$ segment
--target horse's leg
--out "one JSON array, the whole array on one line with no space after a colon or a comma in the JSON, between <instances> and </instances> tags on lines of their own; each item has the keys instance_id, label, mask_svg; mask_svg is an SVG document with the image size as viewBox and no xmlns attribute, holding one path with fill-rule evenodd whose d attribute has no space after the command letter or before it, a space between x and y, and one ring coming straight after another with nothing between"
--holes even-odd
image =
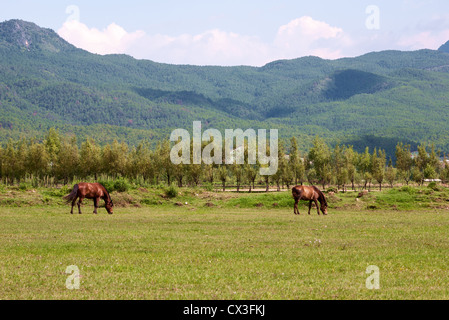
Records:
<instances>
[{"instance_id":1,"label":"horse's leg","mask_svg":"<svg viewBox=\"0 0 449 320\"><path fill-rule=\"evenodd\" d=\"M78 206L79 214L82 214L81 210L81 206L83 198L81 197L79 197Z\"/></svg>"},{"instance_id":2,"label":"horse's leg","mask_svg":"<svg viewBox=\"0 0 449 320\"><path fill-rule=\"evenodd\" d=\"M294 214L300 215L300 210L299 212L298 205L299 201L301 201L302 195L303 194L299 194L299 196L297 197L295 197L295 203L294 210Z\"/></svg>"},{"instance_id":3,"label":"horse's leg","mask_svg":"<svg viewBox=\"0 0 449 320\"><path fill-rule=\"evenodd\" d=\"M97 211L99 199L98 198L94 198L93 200L94 206L94 212L92 213L97 214Z\"/></svg>"},{"instance_id":4,"label":"horse's leg","mask_svg":"<svg viewBox=\"0 0 449 320\"><path fill-rule=\"evenodd\" d=\"M312 200L310 201L309 202L309 208L308 215L310 215L311 208L312 204Z\"/></svg>"},{"instance_id":5,"label":"horse's leg","mask_svg":"<svg viewBox=\"0 0 449 320\"><path fill-rule=\"evenodd\" d=\"M312 200L314 201L316 206L318 215L320 215L320 206L319 208L318 203L316 199Z\"/></svg>"},{"instance_id":6,"label":"horse's leg","mask_svg":"<svg viewBox=\"0 0 449 320\"><path fill-rule=\"evenodd\" d=\"M77 197L76 195L75 197L72 201L71 214L73 214L73 209L76 203Z\"/></svg>"}]
</instances>

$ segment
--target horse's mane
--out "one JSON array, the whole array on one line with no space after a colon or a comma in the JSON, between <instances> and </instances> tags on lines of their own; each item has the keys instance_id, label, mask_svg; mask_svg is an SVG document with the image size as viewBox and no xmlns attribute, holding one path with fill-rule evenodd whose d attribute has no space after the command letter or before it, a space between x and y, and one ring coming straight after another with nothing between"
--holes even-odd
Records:
<instances>
[{"instance_id":1,"label":"horse's mane","mask_svg":"<svg viewBox=\"0 0 449 320\"><path fill-rule=\"evenodd\" d=\"M108 201L112 203L112 198L111 198L109 193L106 188L102 185L101 186L103 187L106 197L107 195Z\"/></svg>"},{"instance_id":2,"label":"horse's mane","mask_svg":"<svg viewBox=\"0 0 449 320\"><path fill-rule=\"evenodd\" d=\"M327 207L328 205L325 197L321 190L319 190L316 186L312 186L317 193L318 193L319 197L319 199L318 200Z\"/></svg>"}]
</instances>

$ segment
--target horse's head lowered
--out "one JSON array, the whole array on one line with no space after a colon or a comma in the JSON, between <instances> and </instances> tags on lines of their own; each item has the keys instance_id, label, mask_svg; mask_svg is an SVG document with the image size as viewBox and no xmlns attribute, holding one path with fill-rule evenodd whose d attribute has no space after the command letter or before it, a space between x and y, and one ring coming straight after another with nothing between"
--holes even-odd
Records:
<instances>
[{"instance_id":1,"label":"horse's head lowered","mask_svg":"<svg viewBox=\"0 0 449 320\"><path fill-rule=\"evenodd\" d=\"M324 215L327 215L328 214L327 209L328 208L327 204L323 203L321 203L320 209Z\"/></svg>"},{"instance_id":2,"label":"horse's head lowered","mask_svg":"<svg viewBox=\"0 0 449 320\"><path fill-rule=\"evenodd\" d=\"M110 198L109 200L105 202L105 207L107 211L109 214L113 214L113 206L114 206L112 201Z\"/></svg>"}]
</instances>

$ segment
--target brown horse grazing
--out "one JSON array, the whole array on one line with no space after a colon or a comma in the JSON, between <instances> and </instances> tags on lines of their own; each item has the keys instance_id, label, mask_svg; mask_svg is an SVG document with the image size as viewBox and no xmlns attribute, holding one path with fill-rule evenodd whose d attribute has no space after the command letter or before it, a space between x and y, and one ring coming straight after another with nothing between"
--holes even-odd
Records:
<instances>
[{"instance_id":1,"label":"brown horse grazing","mask_svg":"<svg viewBox=\"0 0 449 320\"><path fill-rule=\"evenodd\" d=\"M292 188L292 195L295 200L294 211L295 216L300 214L298 207L299 200L304 200L309 201L309 209L308 214L310 215L311 206L313 201L317 208L318 215L320 215L320 210L322 211L323 215L327 215L327 207L328 207L326 199L324 195L317 187L313 186L296 186ZM320 202L321 206L319 208L318 205L317 200Z\"/></svg>"},{"instance_id":2,"label":"brown horse grazing","mask_svg":"<svg viewBox=\"0 0 449 320\"><path fill-rule=\"evenodd\" d=\"M71 214L73 214L73 208L75 205L77 197L79 198L78 205L79 214L81 214L81 205L84 198L93 199L94 205L94 214L97 214L97 209L99 206L99 201L101 197L105 202L105 208L109 214L113 214L113 203L111 198L108 192L102 184L96 183L80 183L75 185L71 193L63 198L69 203L72 202Z\"/></svg>"}]
</instances>

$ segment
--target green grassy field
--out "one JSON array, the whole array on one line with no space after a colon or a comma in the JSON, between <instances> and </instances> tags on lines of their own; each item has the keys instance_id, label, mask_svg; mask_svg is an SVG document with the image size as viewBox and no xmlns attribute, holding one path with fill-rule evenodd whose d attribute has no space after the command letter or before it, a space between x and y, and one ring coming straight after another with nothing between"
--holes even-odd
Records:
<instances>
[{"instance_id":1,"label":"green grassy field","mask_svg":"<svg viewBox=\"0 0 449 320\"><path fill-rule=\"evenodd\" d=\"M190 204L182 206L168 205L116 208L114 215L107 215L103 208L97 216L93 215L90 201L84 206L84 215L70 215L68 207L53 205L48 206L0 207L0 299L268 299L449 299L449 241L449 211L445 209L427 208L417 210L333 208L328 216L306 215L305 204L300 207L302 216L294 216L292 207L244 207L250 200L260 203L270 197L289 197L285 194L234 197L227 200L228 205L210 207ZM80 289L70 290L66 288L66 267L76 265L80 273ZM367 269L372 264L379 268L380 289L372 291L366 287ZM350 203L343 199L340 203Z\"/></svg>"}]
</instances>

